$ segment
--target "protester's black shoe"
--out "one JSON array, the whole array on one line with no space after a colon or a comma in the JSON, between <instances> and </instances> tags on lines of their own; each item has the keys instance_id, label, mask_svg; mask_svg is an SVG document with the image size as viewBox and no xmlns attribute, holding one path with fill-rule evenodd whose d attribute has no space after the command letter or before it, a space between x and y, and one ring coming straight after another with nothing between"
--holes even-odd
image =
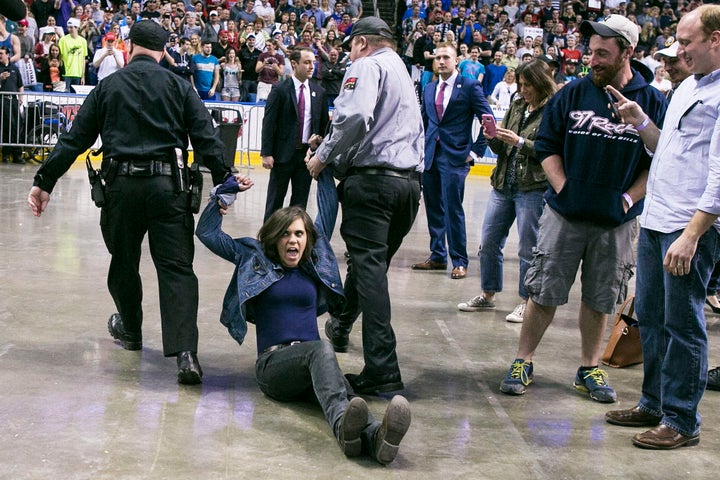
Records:
<instances>
[{"instance_id":1,"label":"protester's black shoe","mask_svg":"<svg viewBox=\"0 0 720 480\"><path fill-rule=\"evenodd\" d=\"M202 379L203 373L196 355L195 353L188 351L184 351L177 354L178 375L178 382L182 384L193 385L202 383Z\"/></svg>"},{"instance_id":2,"label":"protester's black shoe","mask_svg":"<svg viewBox=\"0 0 720 480\"><path fill-rule=\"evenodd\" d=\"M356 394L367 394L372 395L405 389L399 372L398 373L388 374L371 377L366 376L364 373L358 374L346 374L345 376Z\"/></svg>"},{"instance_id":3,"label":"protester's black shoe","mask_svg":"<svg viewBox=\"0 0 720 480\"><path fill-rule=\"evenodd\" d=\"M411 422L411 413L408 401L402 395L396 395L392 399L386 410L382 423L375 435L375 445L374 458L381 464L386 465L392 462L395 458L399 449L400 442L409 429Z\"/></svg>"},{"instance_id":4,"label":"protester's black shoe","mask_svg":"<svg viewBox=\"0 0 720 480\"><path fill-rule=\"evenodd\" d=\"M360 397L353 397L350 401L340 420L340 424L338 430L338 442L343 453L348 457L355 457L361 455L362 451L361 433L367 424L368 420L368 407L364 399Z\"/></svg>"},{"instance_id":5,"label":"protester's black shoe","mask_svg":"<svg viewBox=\"0 0 720 480\"><path fill-rule=\"evenodd\" d=\"M334 317L330 316L325 324L325 332L326 336L330 341L335 352L342 353L347 352L349 341L349 332L346 332L339 327L339 321Z\"/></svg>"},{"instance_id":6,"label":"protester's black shoe","mask_svg":"<svg viewBox=\"0 0 720 480\"><path fill-rule=\"evenodd\" d=\"M112 337L117 340L124 349L133 351L142 349L142 337L141 333L130 333L125 330L120 314L116 313L111 315L108 321L108 330Z\"/></svg>"}]
</instances>

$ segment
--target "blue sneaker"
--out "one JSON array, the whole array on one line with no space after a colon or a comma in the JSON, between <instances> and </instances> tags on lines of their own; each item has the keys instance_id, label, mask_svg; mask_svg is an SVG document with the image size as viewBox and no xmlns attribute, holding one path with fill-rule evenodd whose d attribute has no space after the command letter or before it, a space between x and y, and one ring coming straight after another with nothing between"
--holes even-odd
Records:
<instances>
[{"instance_id":1,"label":"blue sneaker","mask_svg":"<svg viewBox=\"0 0 720 480\"><path fill-rule=\"evenodd\" d=\"M523 359L515 359L510 368L506 376L500 384L500 391L507 394L514 395L521 395L525 393L527 385L531 384L533 377L533 366L532 362L527 362Z\"/></svg>"},{"instance_id":2,"label":"blue sneaker","mask_svg":"<svg viewBox=\"0 0 720 480\"><path fill-rule=\"evenodd\" d=\"M617 399L617 395L613 388L608 385L606 381L607 376L606 372L596 367L588 370L584 370L579 368L575 378L574 385L575 389L589 393L590 399L603 403L614 403Z\"/></svg>"}]
</instances>

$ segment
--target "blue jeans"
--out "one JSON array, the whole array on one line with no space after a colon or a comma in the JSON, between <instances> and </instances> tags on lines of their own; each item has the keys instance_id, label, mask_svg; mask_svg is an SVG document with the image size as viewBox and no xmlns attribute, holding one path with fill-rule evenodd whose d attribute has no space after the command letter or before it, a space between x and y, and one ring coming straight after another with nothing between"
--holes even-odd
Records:
<instances>
[{"instance_id":1,"label":"blue jeans","mask_svg":"<svg viewBox=\"0 0 720 480\"><path fill-rule=\"evenodd\" d=\"M422 73L421 77L420 86L420 99L424 98L423 95L426 85L431 82L434 74L432 70L424 70Z\"/></svg>"},{"instance_id":2,"label":"blue jeans","mask_svg":"<svg viewBox=\"0 0 720 480\"><path fill-rule=\"evenodd\" d=\"M643 411L662 417L662 423L687 436L699 434L701 422L698 406L706 388L708 363L707 338L704 309L707 285L712 271L720 253L720 234L712 227L699 240L689 274L682 276L672 276L663 270L663 261L671 244L681 235L682 231L666 234L642 228L639 236L636 293L636 311L638 316L644 361L644 375L641 398L638 405Z\"/></svg>"},{"instance_id":3,"label":"blue jeans","mask_svg":"<svg viewBox=\"0 0 720 480\"><path fill-rule=\"evenodd\" d=\"M537 242L539 219L543 210L543 190L518 191L517 186L500 190L492 189L489 197L482 229L481 245L479 254L480 258L481 286L482 290L488 292L499 292L503 290L503 250L512 224L517 218L517 226L519 237L519 250L518 254L520 259L519 296L525 300L529 296L525 286L525 275L532 261L532 252Z\"/></svg>"}]
</instances>

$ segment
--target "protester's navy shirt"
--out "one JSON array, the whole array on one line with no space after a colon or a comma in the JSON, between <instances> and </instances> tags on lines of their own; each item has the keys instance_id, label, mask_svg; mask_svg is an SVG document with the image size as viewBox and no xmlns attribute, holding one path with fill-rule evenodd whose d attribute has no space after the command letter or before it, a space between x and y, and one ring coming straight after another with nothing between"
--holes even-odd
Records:
<instances>
[{"instance_id":1,"label":"protester's navy shirt","mask_svg":"<svg viewBox=\"0 0 720 480\"><path fill-rule=\"evenodd\" d=\"M629 221L641 213L643 202L639 201L625 214L622 203L622 195L634 182L642 170L649 169L651 158L647 152L639 135L632 125L623 123L613 117L605 91L593 84L591 75L565 85L548 103L534 144L538 161L542 162L551 155L560 155L567 181L558 194L549 186L545 196L548 205L568 219L591 221L602 225L615 226ZM639 73L633 70L634 76L621 92L625 97L638 103L658 127L662 125L667 104L663 94L648 84Z\"/></svg>"},{"instance_id":2,"label":"protester's navy shirt","mask_svg":"<svg viewBox=\"0 0 720 480\"><path fill-rule=\"evenodd\" d=\"M256 318L257 346L259 355L270 346L287 343L294 341L311 341L320 339L317 326L317 307L318 287L315 281L299 268L285 268L285 275L252 300Z\"/></svg>"}]
</instances>

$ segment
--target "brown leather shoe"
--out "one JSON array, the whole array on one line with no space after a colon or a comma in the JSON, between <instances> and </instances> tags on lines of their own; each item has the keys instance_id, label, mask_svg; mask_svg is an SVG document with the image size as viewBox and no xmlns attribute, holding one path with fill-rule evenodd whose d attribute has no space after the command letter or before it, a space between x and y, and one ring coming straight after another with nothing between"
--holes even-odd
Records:
<instances>
[{"instance_id":1,"label":"brown leather shoe","mask_svg":"<svg viewBox=\"0 0 720 480\"><path fill-rule=\"evenodd\" d=\"M662 417L658 417L643 411L637 406L632 409L608 411L605 415L606 421L611 424L622 426L636 427L651 426L655 426L659 424Z\"/></svg>"},{"instance_id":2,"label":"brown leather shoe","mask_svg":"<svg viewBox=\"0 0 720 480\"><path fill-rule=\"evenodd\" d=\"M633 437L633 444L638 447L644 449L665 450L674 449L679 447L694 446L699 443L699 435L691 436L684 436L672 428L665 425L660 425L643 433L637 434Z\"/></svg>"},{"instance_id":3,"label":"brown leather shoe","mask_svg":"<svg viewBox=\"0 0 720 480\"><path fill-rule=\"evenodd\" d=\"M461 266L460 266L453 268L453 269L451 273L451 278L454 279L463 279L466 277L467 273L466 268Z\"/></svg>"},{"instance_id":4,"label":"brown leather shoe","mask_svg":"<svg viewBox=\"0 0 720 480\"><path fill-rule=\"evenodd\" d=\"M412 264L411 267L414 270L430 271L431 270L446 270L447 266L447 263L443 263L432 260L428 258L425 262L422 263Z\"/></svg>"}]
</instances>

